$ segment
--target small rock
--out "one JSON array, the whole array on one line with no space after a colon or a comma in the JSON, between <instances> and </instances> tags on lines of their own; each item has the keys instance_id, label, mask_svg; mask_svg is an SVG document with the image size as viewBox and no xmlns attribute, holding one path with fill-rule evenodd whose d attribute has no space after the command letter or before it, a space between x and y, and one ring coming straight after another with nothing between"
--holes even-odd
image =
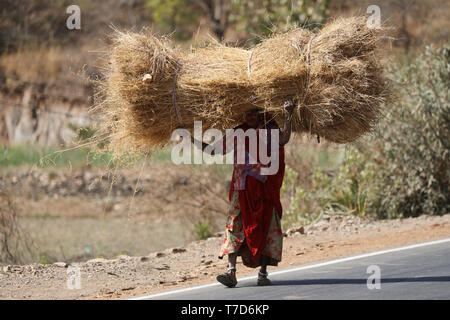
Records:
<instances>
[{"instance_id":1,"label":"small rock","mask_svg":"<svg viewBox=\"0 0 450 320\"><path fill-rule=\"evenodd\" d=\"M296 233L304 234L305 232L305 230L303 226L298 226L300 227L295 227L288 229L286 233L288 236L292 235Z\"/></svg>"},{"instance_id":2,"label":"small rock","mask_svg":"<svg viewBox=\"0 0 450 320\"><path fill-rule=\"evenodd\" d=\"M87 263L103 263L107 262L107 260L103 258L96 258L94 259L88 260Z\"/></svg>"},{"instance_id":3,"label":"small rock","mask_svg":"<svg viewBox=\"0 0 450 320\"><path fill-rule=\"evenodd\" d=\"M53 263L54 266L63 268L67 268L68 266L68 264L64 262L57 262Z\"/></svg>"},{"instance_id":4,"label":"small rock","mask_svg":"<svg viewBox=\"0 0 450 320\"><path fill-rule=\"evenodd\" d=\"M141 257L140 258L140 262L145 262L149 261L149 257L143 256Z\"/></svg>"},{"instance_id":5,"label":"small rock","mask_svg":"<svg viewBox=\"0 0 450 320\"><path fill-rule=\"evenodd\" d=\"M114 291L108 288L104 288L99 291L103 294L109 295L107 294L113 294L114 292Z\"/></svg>"},{"instance_id":6,"label":"small rock","mask_svg":"<svg viewBox=\"0 0 450 320\"><path fill-rule=\"evenodd\" d=\"M327 222L322 220L322 221L319 222L314 225L314 228L317 229L321 229L325 227L327 227L330 225Z\"/></svg>"},{"instance_id":7,"label":"small rock","mask_svg":"<svg viewBox=\"0 0 450 320\"><path fill-rule=\"evenodd\" d=\"M11 267L11 266L8 265L3 267L3 272L6 273L10 271Z\"/></svg>"},{"instance_id":8,"label":"small rock","mask_svg":"<svg viewBox=\"0 0 450 320\"><path fill-rule=\"evenodd\" d=\"M161 252L156 252L152 253L148 256L152 258L157 258L164 257L165 255L165 253Z\"/></svg>"},{"instance_id":9,"label":"small rock","mask_svg":"<svg viewBox=\"0 0 450 320\"><path fill-rule=\"evenodd\" d=\"M186 251L186 249L184 248L174 248L170 251L173 253L181 253Z\"/></svg>"},{"instance_id":10,"label":"small rock","mask_svg":"<svg viewBox=\"0 0 450 320\"><path fill-rule=\"evenodd\" d=\"M132 286L133 287L129 287L123 288L120 290L125 291L134 290L136 288Z\"/></svg>"}]
</instances>

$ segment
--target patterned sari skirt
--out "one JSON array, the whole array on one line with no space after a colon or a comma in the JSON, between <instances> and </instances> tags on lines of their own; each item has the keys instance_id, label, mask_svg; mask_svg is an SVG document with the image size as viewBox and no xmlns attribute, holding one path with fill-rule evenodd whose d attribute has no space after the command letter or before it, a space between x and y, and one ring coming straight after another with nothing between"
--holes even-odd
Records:
<instances>
[{"instance_id":1,"label":"patterned sari skirt","mask_svg":"<svg viewBox=\"0 0 450 320\"><path fill-rule=\"evenodd\" d=\"M228 213L224 239L220 251L219 257L221 260L225 254L236 253L242 257L243 264L248 267L255 268L259 266L264 262L268 265L277 266L281 260L282 252L282 247L283 237L281 227L281 222L277 211L274 207L266 241L266 245L261 256L256 262L252 261L251 253L246 244L238 195L240 194L235 190L232 196L231 205Z\"/></svg>"}]
</instances>

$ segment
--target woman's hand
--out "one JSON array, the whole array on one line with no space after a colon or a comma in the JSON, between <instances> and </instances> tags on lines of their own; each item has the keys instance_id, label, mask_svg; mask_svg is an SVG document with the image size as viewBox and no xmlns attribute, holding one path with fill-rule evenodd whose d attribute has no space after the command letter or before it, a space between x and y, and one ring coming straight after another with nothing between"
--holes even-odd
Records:
<instances>
[{"instance_id":1,"label":"woman's hand","mask_svg":"<svg viewBox=\"0 0 450 320\"><path fill-rule=\"evenodd\" d=\"M286 113L286 114L291 115L293 112L296 106L292 99L289 99L285 101L283 107Z\"/></svg>"},{"instance_id":2,"label":"woman's hand","mask_svg":"<svg viewBox=\"0 0 450 320\"><path fill-rule=\"evenodd\" d=\"M283 146L289 142L291 134L292 126L292 114L295 109L296 105L291 99L287 99L284 103L283 107L285 111L285 118L284 125L282 130L280 130L280 140L279 142L280 146Z\"/></svg>"}]
</instances>

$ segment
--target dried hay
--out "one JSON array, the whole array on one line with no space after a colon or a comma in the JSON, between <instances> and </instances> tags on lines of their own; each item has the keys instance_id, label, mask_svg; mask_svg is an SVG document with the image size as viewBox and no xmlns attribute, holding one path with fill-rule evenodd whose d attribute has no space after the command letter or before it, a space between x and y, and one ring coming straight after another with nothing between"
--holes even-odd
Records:
<instances>
[{"instance_id":1,"label":"dried hay","mask_svg":"<svg viewBox=\"0 0 450 320\"><path fill-rule=\"evenodd\" d=\"M293 125L294 132L317 134L332 142L341 143L351 142L372 129L378 121L382 106L388 97L387 83L376 52L377 46L383 35L383 29L368 29L364 16L331 21L316 35L307 30L295 29L283 34L274 35L250 50L216 44L188 52L173 47L166 37L159 38L149 33L117 33L109 57L109 66L100 94L101 102L98 106L103 117L102 129L110 134L110 150L116 153L131 150L140 152L152 150L168 142L173 131L179 126L192 129L194 121L201 120L204 130L211 128L223 129L232 127L242 122L245 111L255 107L270 112L280 123L283 118L283 102L290 98L296 102Z\"/></svg>"}]
</instances>

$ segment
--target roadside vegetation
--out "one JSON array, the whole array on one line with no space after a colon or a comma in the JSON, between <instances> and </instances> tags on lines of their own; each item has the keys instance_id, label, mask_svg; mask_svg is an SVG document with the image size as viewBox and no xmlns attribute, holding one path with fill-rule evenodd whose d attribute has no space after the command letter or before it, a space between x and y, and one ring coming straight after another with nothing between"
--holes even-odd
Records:
<instances>
[{"instance_id":1,"label":"roadside vegetation","mask_svg":"<svg viewBox=\"0 0 450 320\"><path fill-rule=\"evenodd\" d=\"M441 215L450 212L450 109L449 100L450 56L449 46L445 45L438 48L428 47L415 59L408 64L391 66L390 75L397 95L396 100L386 107L386 113L377 130L374 134L344 148L341 153L342 159L338 166L328 166L325 170L318 166L312 167L310 177L299 179L304 169L291 167L287 169L285 181L282 191L284 195L290 197L290 204L286 211L285 218L285 226L297 223L305 224L318 219L324 214L349 214L383 219L389 218L415 217L422 214Z\"/></svg>"}]
</instances>

